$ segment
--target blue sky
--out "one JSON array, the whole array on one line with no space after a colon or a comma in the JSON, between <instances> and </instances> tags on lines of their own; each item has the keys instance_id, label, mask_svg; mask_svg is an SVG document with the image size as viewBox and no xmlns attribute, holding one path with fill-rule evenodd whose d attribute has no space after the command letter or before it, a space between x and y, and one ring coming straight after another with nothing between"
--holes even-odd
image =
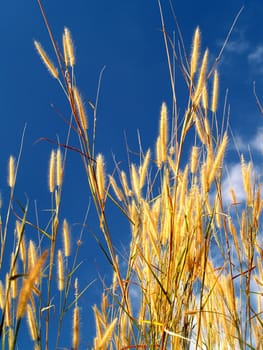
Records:
<instances>
[{"instance_id":1,"label":"blue sky","mask_svg":"<svg viewBox=\"0 0 263 350\"><path fill-rule=\"evenodd\" d=\"M77 62L75 73L79 88L84 98L95 101L99 74L104 66L98 110L97 152L104 153L108 172L113 171L112 153L120 161L126 162L125 131L130 149L138 152L137 129L140 133L144 150L154 145L157 132L160 107L164 100L171 110L172 98L157 1L135 0L131 1L83 0L72 1L66 0L45 0L44 6L56 40L60 43L64 25L70 29L74 40ZM65 140L66 126L51 105L52 103L64 116L69 117L69 109L61 89L42 64L33 46L33 40L38 39L55 62L55 56L36 1L16 1L7 1L1 5L0 22L1 53L0 58L0 101L1 111L0 164L0 184L4 206L8 201L8 192L6 186L6 171L9 154L18 155L23 128L27 124L17 184L16 196L23 201L28 196L34 217L34 203L36 199L41 218L46 219L44 210L51 206L47 185L47 172L49 156L52 146L46 142L34 143L42 137ZM256 160L261 160L263 148L263 120L258 111L253 93L253 81L256 81L258 96L263 98L263 32L262 27L263 5L261 0L246 1L234 0L212 1L175 1L174 8L183 36L186 49L189 54L194 30L199 24L202 34L202 49L209 48L212 61L217 55L236 15L244 4L243 10L234 29L219 65L220 87L220 105L218 118L223 112L224 97L227 89L230 108L230 123L238 142L239 149L247 153L248 143ZM72 225L72 233L77 236L90 200L84 173L78 155L70 153L65 178L63 214ZM85 260L86 275L82 287L100 273L103 277L108 270L107 262L89 233L84 232L82 253ZM125 224L112 221L113 236L118 247L127 246L130 237ZM171 36L176 27L168 1L162 1L167 31ZM237 158L232 157L230 144L229 173L234 183L238 182L239 169L236 164ZM182 80L178 78L177 85L179 109L183 112L185 95ZM84 298L86 312L91 312L90 306L97 300L97 292L89 291ZM92 209L88 221L88 226L93 229Z\"/></svg>"}]
</instances>

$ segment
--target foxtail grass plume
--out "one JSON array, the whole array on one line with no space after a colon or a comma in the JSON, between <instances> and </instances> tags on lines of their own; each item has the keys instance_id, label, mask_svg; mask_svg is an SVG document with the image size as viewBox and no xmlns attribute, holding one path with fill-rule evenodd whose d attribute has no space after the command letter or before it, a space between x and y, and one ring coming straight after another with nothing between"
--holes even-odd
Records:
<instances>
[{"instance_id":1,"label":"foxtail grass plume","mask_svg":"<svg viewBox=\"0 0 263 350\"><path fill-rule=\"evenodd\" d=\"M63 175L62 157L61 151L59 147L56 153L56 184L57 186L61 186L62 185Z\"/></svg>"},{"instance_id":2,"label":"foxtail grass plume","mask_svg":"<svg viewBox=\"0 0 263 350\"><path fill-rule=\"evenodd\" d=\"M193 105L196 106L198 105L203 90L205 85L206 75L207 66L208 60L208 50L207 48L204 54L201 67L198 81L196 89L194 94L193 101Z\"/></svg>"},{"instance_id":3,"label":"foxtail grass plume","mask_svg":"<svg viewBox=\"0 0 263 350\"><path fill-rule=\"evenodd\" d=\"M159 130L160 138L161 156L162 162L165 162L167 158L167 146L168 130L168 126L167 107L165 103L163 103L161 108L160 127L160 132Z\"/></svg>"},{"instance_id":4,"label":"foxtail grass plume","mask_svg":"<svg viewBox=\"0 0 263 350\"><path fill-rule=\"evenodd\" d=\"M196 173L197 166L198 162L199 152L199 147L195 146L192 147L191 160L191 173L194 174Z\"/></svg>"},{"instance_id":5,"label":"foxtail grass plume","mask_svg":"<svg viewBox=\"0 0 263 350\"><path fill-rule=\"evenodd\" d=\"M15 184L15 158L12 156L9 157L8 174L8 186L11 188L13 188Z\"/></svg>"},{"instance_id":6,"label":"foxtail grass plume","mask_svg":"<svg viewBox=\"0 0 263 350\"><path fill-rule=\"evenodd\" d=\"M195 126L197 134L199 137L199 138L203 145L204 144L206 143L206 137L203 129L204 129L202 125L198 116L194 115Z\"/></svg>"},{"instance_id":7,"label":"foxtail grass plume","mask_svg":"<svg viewBox=\"0 0 263 350\"><path fill-rule=\"evenodd\" d=\"M193 40L191 57L190 68L190 76L192 82L194 75L196 72L198 64L199 53L200 47L200 31L199 27L197 27L194 34Z\"/></svg>"},{"instance_id":8,"label":"foxtail grass plume","mask_svg":"<svg viewBox=\"0 0 263 350\"><path fill-rule=\"evenodd\" d=\"M63 50L64 56L64 60L66 68L68 67L69 63L69 57L67 48L66 37L65 33L64 31L62 38Z\"/></svg>"},{"instance_id":9,"label":"foxtail grass plume","mask_svg":"<svg viewBox=\"0 0 263 350\"><path fill-rule=\"evenodd\" d=\"M76 104L79 118L81 126L83 130L87 130L88 129L88 125L87 118L83 102L81 97L78 91L77 87L74 87L73 89L74 97Z\"/></svg>"},{"instance_id":10,"label":"foxtail grass plume","mask_svg":"<svg viewBox=\"0 0 263 350\"><path fill-rule=\"evenodd\" d=\"M162 165L161 150L160 142L161 144L160 136L158 136L156 142L155 148L156 154L156 163L158 168L160 169Z\"/></svg>"},{"instance_id":11,"label":"foxtail grass plume","mask_svg":"<svg viewBox=\"0 0 263 350\"><path fill-rule=\"evenodd\" d=\"M123 194L119 187L118 186L113 176L109 175L109 181L112 188L118 200L121 201L123 200Z\"/></svg>"},{"instance_id":12,"label":"foxtail grass plume","mask_svg":"<svg viewBox=\"0 0 263 350\"><path fill-rule=\"evenodd\" d=\"M243 183L244 188L247 198L248 205L249 207L252 203L252 195L251 178L251 171L252 165L251 167L251 162L248 163L248 165L246 165L243 155L241 157L241 168Z\"/></svg>"},{"instance_id":13,"label":"foxtail grass plume","mask_svg":"<svg viewBox=\"0 0 263 350\"><path fill-rule=\"evenodd\" d=\"M96 177L97 181L99 198L103 201L105 196L105 178L104 159L102 155L102 154L98 154L97 158L96 159Z\"/></svg>"},{"instance_id":14,"label":"foxtail grass plume","mask_svg":"<svg viewBox=\"0 0 263 350\"><path fill-rule=\"evenodd\" d=\"M32 306L29 304L28 303L26 309L27 313L27 321L30 334L33 341L36 341L38 339L38 335L36 323L34 312Z\"/></svg>"},{"instance_id":15,"label":"foxtail grass plume","mask_svg":"<svg viewBox=\"0 0 263 350\"><path fill-rule=\"evenodd\" d=\"M222 140L221 144L219 145L217 154L215 158L211 169L209 175L209 182L208 180L209 186L210 186L215 177L216 174L218 170L221 166L225 152L228 140L227 134L225 133Z\"/></svg>"},{"instance_id":16,"label":"foxtail grass plume","mask_svg":"<svg viewBox=\"0 0 263 350\"><path fill-rule=\"evenodd\" d=\"M73 332L72 341L72 346L73 350L78 350L79 346L79 307L76 305L75 305L73 313L73 324L72 328Z\"/></svg>"},{"instance_id":17,"label":"foxtail grass plume","mask_svg":"<svg viewBox=\"0 0 263 350\"><path fill-rule=\"evenodd\" d=\"M121 181L124 192L126 197L129 197L130 196L131 190L129 188L127 179L126 174L124 171L121 171Z\"/></svg>"},{"instance_id":18,"label":"foxtail grass plume","mask_svg":"<svg viewBox=\"0 0 263 350\"><path fill-rule=\"evenodd\" d=\"M39 42L35 41L34 40L34 44L37 50L37 51L46 67L52 76L56 79L58 79L59 74L57 69L49 58L45 51L44 50Z\"/></svg>"},{"instance_id":19,"label":"foxtail grass plume","mask_svg":"<svg viewBox=\"0 0 263 350\"><path fill-rule=\"evenodd\" d=\"M136 196L138 201L139 201L141 196L140 195L141 191L140 190L140 185L138 173L135 165L133 163L131 166L131 179L132 189L134 192Z\"/></svg>"},{"instance_id":20,"label":"foxtail grass plume","mask_svg":"<svg viewBox=\"0 0 263 350\"><path fill-rule=\"evenodd\" d=\"M29 270L33 269L37 261L37 253L36 249L35 244L32 240L29 241L28 254L28 270Z\"/></svg>"},{"instance_id":21,"label":"foxtail grass plume","mask_svg":"<svg viewBox=\"0 0 263 350\"><path fill-rule=\"evenodd\" d=\"M150 160L151 154L151 152L149 148L144 158L142 166L140 167L139 176L140 174L139 187L142 189L145 183L147 172Z\"/></svg>"},{"instance_id":22,"label":"foxtail grass plume","mask_svg":"<svg viewBox=\"0 0 263 350\"><path fill-rule=\"evenodd\" d=\"M75 64L75 58L74 47L70 31L69 30L66 26L64 29L65 43L65 49L67 49L63 52L67 51L66 57L63 58L65 58L65 62L67 58L67 60L70 66L73 67ZM64 54L65 56L65 53Z\"/></svg>"},{"instance_id":23,"label":"foxtail grass plume","mask_svg":"<svg viewBox=\"0 0 263 350\"><path fill-rule=\"evenodd\" d=\"M45 250L38 260L35 265L31 270L28 276L24 281L19 295L17 306L17 310L16 315L17 319L18 319L22 318L26 309L26 306L33 289L33 286L40 273L48 254L48 250Z\"/></svg>"},{"instance_id":24,"label":"foxtail grass plume","mask_svg":"<svg viewBox=\"0 0 263 350\"><path fill-rule=\"evenodd\" d=\"M55 189L55 152L53 149L51 152L49 164L49 178L48 176L49 182L49 189L50 193L53 193Z\"/></svg>"},{"instance_id":25,"label":"foxtail grass plume","mask_svg":"<svg viewBox=\"0 0 263 350\"><path fill-rule=\"evenodd\" d=\"M63 291L64 287L64 267L62 251L59 248L58 252L57 263L57 268L58 282L57 286L59 291Z\"/></svg>"},{"instance_id":26,"label":"foxtail grass plume","mask_svg":"<svg viewBox=\"0 0 263 350\"><path fill-rule=\"evenodd\" d=\"M69 257L70 255L70 239L69 228L68 223L66 219L64 219L63 222L63 235L64 249L64 253L65 257Z\"/></svg>"},{"instance_id":27,"label":"foxtail grass plume","mask_svg":"<svg viewBox=\"0 0 263 350\"><path fill-rule=\"evenodd\" d=\"M217 109L218 95L219 87L219 83L218 74L217 70L215 70L214 75L213 85L212 102L211 107L211 111L215 113Z\"/></svg>"}]
</instances>

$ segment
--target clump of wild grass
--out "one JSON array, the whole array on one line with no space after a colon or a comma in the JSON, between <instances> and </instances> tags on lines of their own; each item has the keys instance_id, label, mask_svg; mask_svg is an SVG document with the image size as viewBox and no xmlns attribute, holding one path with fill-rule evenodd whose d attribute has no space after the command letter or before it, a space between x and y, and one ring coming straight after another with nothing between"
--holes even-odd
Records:
<instances>
[{"instance_id":1,"label":"clump of wild grass","mask_svg":"<svg viewBox=\"0 0 263 350\"><path fill-rule=\"evenodd\" d=\"M195 30L190 58L178 59L173 45L173 52L184 75L189 96L183 117L178 114L175 85L171 79L174 99L173 114L164 102L161 107L159 131L154 150L140 151L139 163L130 163L128 170L117 168L114 176L105 174L104 159L101 153L96 154L96 105L90 104L94 117L93 127L89 120L74 76L75 62L74 48L69 28L64 28L61 49L56 45L40 0L39 4L57 57L58 68L54 65L39 42L35 42L36 49L51 75L58 81L64 92L72 113L68 128L77 134L80 144L79 149L70 146L68 141L50 152L48 191L51 195L51 211L50 222L44 229L28 220L28 205L21 206L22 216L15 212L13 197L19 160L16 165L14 157L10 156L8 183L10 190L10 201L5 224L1 226L1 252L0 269L4 272L4 259L11 256L8 273L0 282L1 336L2 348L15 349L19 339L20 324L26 316L30 336L34 349L58 348L65 315L71 310L72 318L72 349L79 349L86 340L80 334L80 298L86 289L79 291L77 272L79 244L75 250L71 243L69 224L66 219L62 219L60 210L65 162L68 150L78 152L82 160L104 240L98 242L113 270L112 284L103 292L100 309L95 304L93 308L96 330L93 349L260 349L262 345L262 295L259 291L263 283L262 248L260 237L260 221L262 206L260 183L252 181L253 164L241 156L240 160L246 201L241 205L237 202L235 192L231 189L232 203L227 207L222 189L225 153L229 142L227 125L220 125L216 115L218 102L219 80L216 66L209 70L209 50L201 51L200 28ZM114 248L107 219L107 203L110 199L115 203L130 224L131 239L124 271ZM50 339L51 317L55 288L59 294L57 336L55 340ZM7 245L7 232L11 211L16 215L14 247L10 255ZM27 240L27 232L30 228L40 233L40 241ZM164 37L167 46L168 42L161 11ZM211 98L208 86L212 78ZM58 243L59 234L62 238L63 246ZM171 58L168 52L168 66ZM69 258L74 255L73 264Z\"/></svg>"}]
</instances>

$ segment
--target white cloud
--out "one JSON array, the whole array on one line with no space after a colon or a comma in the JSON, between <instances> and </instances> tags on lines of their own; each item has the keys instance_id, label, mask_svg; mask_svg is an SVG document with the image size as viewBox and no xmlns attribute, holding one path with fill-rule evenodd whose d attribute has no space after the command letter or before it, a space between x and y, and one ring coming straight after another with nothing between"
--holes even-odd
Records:
<instances>
[{"instance_id":1,"label":"white cloud","mask_svg":"<svg viewBox=\"0 0 263 350\"><path fill-rule=\"evenodd\" d=\"M242 54L249 49L249 43L244 39L240 39L238 40L232 40L228 42L225 48L225 51L228 52L238 54Z\"/></svg>"},{"instance_id":2,"label":"white cloud","mask_svg":"<svg viewBox=\"0 0 263 350\"><path fill-rule=\"evenodd\" d=\"M262 64L263 62L263 45L258 45L248 56L248 61L253 64L253 63L258 64Z\"/></svg>"},{"instance_id":3,"label":"white cloud","mask_svg":"<svg viewBox=\"0 0 263 350\"><path fill-rule=\"evenodd\" d=\"M245 35L245 31L242 29L235 29L232 33L229 40L226 45L224 50L227 52L237 54L242 54L247 51L249 50L250 46L249 42L246 38ZM220 46L222 46L222 41Z\"/></svg>"},{"instance_id":4,"label":"white cloud","mask_svg":"<svg viewBox=\"0 0 263 350\"><path fill-rule=\"evenodd\" d=\"M222 197L224 198L224 202L227 206L228 205L233 202L232 201L230 190L233 189L234 191L236 196L237 202L244 202L244 201L246 197L243 187L243 182L240 163L238 163L233 165L229 165L227 168L227 174L223 180L222 185Z\"/></svg>"},{"instance_id":5,"label":"white cloud","mask_svg":"<svg viewBox=\"0 0 263 350\"><path fill-rule=\"evenodd\" d=\"M257 132L255 136L251 141L251 145L252 149L261 152L263 155L263 128L258 128Z\"/></svg>"},{"instance_id":6,"label":"white cloud","mask_svg":"<svg viewBox=\"0 0 263 350\"><path fill-rule=\"evenodd\" d=\"M258 127L255 134L253 135L249 138L244 138L244 136L238 135L239 134L233 136L233 140L229 143L228 150L232 151L236 151L239 153L251 153L252 155L256 152L263 154L263 127Z\"/></svg>"}]
</instances>

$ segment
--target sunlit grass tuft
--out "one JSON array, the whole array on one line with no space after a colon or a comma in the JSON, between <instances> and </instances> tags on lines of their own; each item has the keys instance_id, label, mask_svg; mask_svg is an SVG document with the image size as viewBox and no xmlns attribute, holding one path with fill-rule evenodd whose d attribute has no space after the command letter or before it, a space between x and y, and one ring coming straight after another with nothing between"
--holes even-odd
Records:
<instances>
[{"instance_id":1,"label":"sunlit grass tuft","mask_svg":"<svg viewBox=\"0 0 263 350\"><path fill-rule=\"evenodd\" d=\"M65 330L70 335L66 347L74 349L87 348L93 336L93 350L159 349L261 349L263 322L262 293L263 279L261 217L263 205L260 181L254 181L253 163L240 156L240 163L245 201L238 203L234 189L229 189L230 205L223 188L227 148L231 141L227 129L217 118L217 112L220 108L219 93L219 78L215 64L211 69L207 49L202 53L200 28L196 29L189 59L173 52L185 79L188 97L186 106L179 106L176 96L175 83L171 74L174 101L172 107L163 102L160 109L159 133L153 143L155 149L148 148L145 152L140 145L137 159L132 160L128 167L116 165L113 172L108 175L103 154L96 151L96 103L88 102L94 122L88 122L87 113L75 79L76 59L70 30L65 27L60 46L54 39L41 2L38 0L58 61L58 71L38 42L33 42L43 62L62 88L70 108L69 131L77 136L79 147L71 146L68 137L65 143L53 141L59 147L51 152L47 167L48 179L47 190L51 196L48 222L41 226L37 218L35 223L29 214L29 203L23 204L14 200L17 170L18 166L14 157L10 156L8 166L8 182L10 198L6 219L0 226L1 252L0 308L2 348L17 349L22 338L27 336L34 349L58 349L64 347L62 334ZM95 334L89 334L90 326L79 322L86 319L82 305L82 296L92 283L80 289L84 277L77 272L81 264L78 260L82 231L77 239L70 230L71 226L62 214L64 172L69 151L75 151L81 158L96 213L100 235L93 234L112 271L112 281L108 286L104 285L100 306L94 305L93 310ZM110 201L118 208L121 219L126 218L131 240L123 256L117 254L111 231L111 213ZM28 334L21 334L21 323L27 322ZM14 214L14 233L10 232L11 214ZM66 327L68 314L71 320L71 330ZM167 45L167 32L162 31ZM76 171L76 182L81 173ZM168 66L172 58L168 56Z\"/></svg>"}]
</instances>

